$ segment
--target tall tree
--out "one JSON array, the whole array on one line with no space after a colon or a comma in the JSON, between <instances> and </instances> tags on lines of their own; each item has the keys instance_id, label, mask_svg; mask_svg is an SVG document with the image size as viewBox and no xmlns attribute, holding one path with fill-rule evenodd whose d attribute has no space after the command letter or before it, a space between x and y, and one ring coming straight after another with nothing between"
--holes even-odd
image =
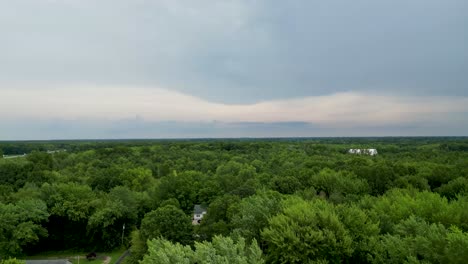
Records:
<instances>
[{"instance_id":1,"label":"tall tree","mask_svg":"<svg viewBox=\"0 0 468 264\"><path fill-rule=\"evenodd\" d=\"M269 191L267 192L262 192L256 195L243 199L239 205L236 212L232 217L232 223L234 230L249 241L255 239L260 240L260 234L263 229L268 226L268 219L272 217L281 211L281 201L283 197L280 193Z\"/></svg>"},{"instance_id":2,"label":"tall tree","mask_svg":"<svg viewBox=\"0 0 468 264\"><path fill-rule=\"evenodd\" d=\"M6 204L0 203L0 257L9 257L16 256L23 252L24 247L38 242L40 237L47 236L47 230L43 228L41 224L47 220L48 216L46 204L43 201L30 199L31 200L22 200L15 204Z\"/></svg>"},{"instance_id":3,"label":"tall tree","mask_svg":"<svg viewBox=\"0 0 468 264\"><path fill-rule=\"evenodd\" d=\"M243 238L235 240L229 237L215 236L211 242L195 242L195 251L188 246L184 246L178 243L174 244L164 239L153 239L148 242L148 253L143 259L141 263L144 264L156 263L161 264L187 264L206 263L229 264L261 264L265 262L262 258L262 253L255 240L250 244L246 244Z\"/></svg>"},{"instance_id":4,"label":"tall tree","mask_svg":"<svg viewBox=\"0 0 468 264\"><path fill-rule=\"evenodd\" d=\"M338 263L351 256L353 252L351 235L339 218L338 214L334 211L333 206L322 200L316 200L311 202L307 202L297 198L285 202L283 212L273 217L269 221L269 226L262 233L262 238L267 242L267 255L269 263L306 263L311 261L328 261Z\"/></svg>"},{"instance_id":5,"label":"tall tree","mask_svg":"<svg viewBox=\"0 0 468 264\"><path fill-rule=\"evenodd\" d=\"M182 210L171 205L167 205L167 206L159 208L146 214L142 221L140 230L142 239L146 241L150 239L161 237L173 242L178 242L184 244L190 244L192 239L192 226L190 218Z\"/></svg>"}]
</instances>

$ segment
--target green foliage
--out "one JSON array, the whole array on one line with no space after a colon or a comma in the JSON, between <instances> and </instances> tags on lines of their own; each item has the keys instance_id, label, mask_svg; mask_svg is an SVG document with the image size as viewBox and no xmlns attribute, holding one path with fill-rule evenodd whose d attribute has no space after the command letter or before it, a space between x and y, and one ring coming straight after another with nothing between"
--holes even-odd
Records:
<instances>
[{"instance_id":1,"label":"green foliage","mask_svg":"<svg viewBox=\"0 0 468 264\"><path fill-rule=\"evenodd\" d=\"M387 234L382 237L374 253L375 258L373 259L373 263L465 263L468 256L468 234L463 232L456 228L446 229L443 225L437 224L430 224L413 216L397 224L395 234Z\"/></svg>"},{"instance_id":2,"label":"green foliage","mask_svg":"<svg viewBox=\"0 0 468 264\"><path fill-rule=\"evenodd\" d=\"M450 166L445 165L441 165L437 164L439 165L433 165L433 167L429 170L425 170L424 172L424 176L428 181L428 182L432 189L439 187L444 184L455 178L457 176L452 167Z\"/></svg>"},{"instance_id":3,"label":"green foliage","mask_svg":"<svg viewBox=\"0 0 468 264\"><path fill-rule=\"evenodd\" d=\"M25 184L29 174L32 169L32 164L20 161L4 159L0 164L0 184L8 185L12 187L12 188L16 190L20 188Z\"/></svg>"},{"instance_id":4,"label":"green foliage","mask_svg":"<svg viewBox=\"0 0 468 264\"><path fill-rule=\"evenodd\" d=\"M197 231L197 235L199 235L202 240L206 239L210 239L215 235L228 235L231 229L230 225L230 221L240 201L240 197L233 195L227 194L220 197L213 201L209 206L207 210L207 213L202 220L200 225Z\"/></svg>"},{"instance_id":5,"label":"green foliage","mask_svg":"<svg viewBox=\"0 0 468 264\"><path fill-rule=\"evenodd\" d=\"M187 213L192 212L194 204L199 204L201 199L209 199L217 194L217 187L212 185L211 193L208 193L204 186L203 182L206 181L206 176L198 172L189 171L184 173L170 175L162 178L158 186L157 191L158 198L160 202L170 199L176 199L179 203L181 209ZM200 197L202 192L208 196Z\"/></svg>"},{"instance_id":6,"label":"green foliage","mask_svg":"<svg viewBox=\"0 0 468 264\"><path fill-rule=\"evenodd\" d=\"M58 251L77 248L91 252L120 247L123 233L123 246L131 246L131 254L125 262L138 263L147 252L147 239L168 240L160 256L189 256L189 261L208 262L238 261L233 255L246 256L239 248L245 239L248 243L256 240L265 253L264 258L273 263L406 263L462 263L466 258L466 236L468 229L468 153L465 149L468 143L467 138L328 138L324 139L155 140L106 141L0 142L0 147L6 155L29 154L15 158L0 159L0 257L25 255L49 250ZM201 204L209 210L199 225L191 226L194 204ZM347 154L349 148L378 148L378 156ZM67 152L46 153L61 148ZM223 235L223 241L216 242L218 235ZM190 251L184 251L185 245L191 246ZM181 247L171 247L178 241ZM261 255L260 251L253 250L257 256Z\"/></svg>"},{"instance_id":7,"label":"green foliage","mask_svg":"<svg viewBox=\"0 0 468 264\"><path fill-rule=\"evenodd\" d=\"M371 191L371 194L375 195L379 195L384 193L393 187L393 182L397 176L393 166L387 162L377 162L367 166L361 166L354 168L353 172L360 177L365 179L368 183Z\"/></svg>"},{"instance_id":8,"label":"green foliage","mask_svg":"<svg viewBox=\"0 0 468 264\"><path fill-rule=\"evenodd\" d=\"M421 191L430 191L431 188L428 183L428 180L420 175L407 175L409 176L404 176L399 178L394 181L394 187L399 188L407 188L411 189L412 188L417 189Z\"/></svg>"},{"instance_id":9,"label":"green foliage","mask_svg":"<svg viewBox=\"0 0 468 264\"><path fill-rule=\"evenodd\" d=\"M368 197L362 200L362 206L369 209L372 217L380 222L382 233L393 233L395 225L401 221L407 219L412 216L416 216L430 223L440 223L447 227L454 225L464 228L468 226L468 219L465 211L468 211L468 204L465 199L450 202L445 198L438 195L438 194L425 191L421 192L414 190L407 190L395 189L378 198L372 198Z\"/></svg>"},{"instance_id":10,"label":"green foliage","mask_svg":"<svg viewBox=\"0 0 468 264\"><path fill-rule=\"evenodd\" d=\"M142 260L141 264L189 264L202 263L235 264L263 264L262 253L254 239L250 245L246 245L244 238L240 238L236 241L228 237L215 236L212 242L196 242L194 251L188 246L184 246L178 243L174 244L167 240L163 239L154 239L148 242L148 253Z\"/></svg>"},{"instance_id":11,"label":"green foliage","mask_svg":"<svg viewBox=\"0 0 468 264\"><path fill-rule=\"evenodd\" d=\"M351 195L355 197L368 193L369 188L367 183L365 180L359 179L352 173L342 172L336 172L330 169L324 169L318 174L313 176L310 180L312 185L317 192L324 192L332 201L338 202L345 199L346 197Z\"/></svg>"},{"instance_id":12,"label":"green foliage","mask_svg":"<svg viewBox=\"0 0 468 264\"><path fill-rule=\"evenodd\" d=\"M114 187L124 185L124 180L121 176L125 169L118 166L110 166L107 164L101 164L101 162L97 162L97 168L93 167L89 168L86 172L90 176L88 180L89 185L94 189L104 191L108 191Z\"/></svg>"},{"instance_id":13,"label":"green foliage","mask_svg":"<svg viewBox=\"0 0 468 264\"><path fill-rule=\"evenodd\" d=\"M38 242L40 237L47 236L47 230L42 227L41 225L49 216L46 205L43 201L30 199L20 201L15 204L6 204L0 203L0 256L16 256L22 253L22 247L33 244Z\"/></svg>"},{"instance_id":14,"label":"green foliage","mask_svg":"<svg viewBox=\"0 0 468 264\"><path fill-rule=\"evenodd\" d=\"M219 184L225 193L238 193L240 188L244 188L249 185L245 185L249 180L254 178L256 174L256 168L250 165L246 164L242 164L235 161L231 161L227 163L218 167L216 171L216 174Z\"/></svg>"},{"instance_id":15,"label":"green foliage","mask_svg":"<svg viewBox=\"0 0 468 264\"><path fill-rule=\"evenodd\" d=\"M12 194L14 194L14 191L12 186L5 184L1 184L0 187L0 203L4 203L8 202Z\"/></svg>"},{"instance_id":16,"label":"green foliage","mask_svg":"<svg viewBox=\"0 0 468 264\"><path fill-rule=\"evenodd\" d=\"M444 196L450 199L454 199L457 195L468 195L468 180L467 178L459 177L445 184L440 187L435 189L435 191Z\"/></svg>"},{"instance_id":17,"label":"green foliage","mask_svg":"<svg viewBox=\"0 0 468 264\"><path fill-rule=\"evenodd\" d=\"M170 205L171 205L177 208L180 208L180 204L178 200L174 198L170 198L166 200L161 203L160 207L164 207Z\"/></svg>"},{"instance_id":18,"label":"green foliage","mask_svg":"<svg viewBox=\"0 0 468 264\"><path fill-rule=\"evenodd\" d=\"M340 220L346 228L350 237L352 241L353 254L346 260L352 263L367 263L372 257L372 253L377 246L378 239L377 237L380 231L379 223L371 218L366 212L354 205L349 206L345 205L340 205L336 207L336 212L339 216Z\"/></svg>"},{"instance_id":19,"label":"green foliage","mask_svg":"<svg viewBox=\"0 0 468 264\"><path fill-rule=\"evenodd\" d=\"M8 258L10 259L0 260L0 264L25 264L25 261L16 259L17 258Z\"/></svg>"},{"instance_id":20,"label":"green foliage","mask_svg":"<svg viewBox=\"0 0 468 264\"><path fill-rule=\"evenodd\" d=\"M129 187L133 190L136 191L146 191L149 186L153 186L155 181L152 175L152 174L151 170L143 168L138 168L134 169L130 169L125 171L121 176L125 185Z\"/></svg>"},{"instance_id":21,"label":"green foliage","mask_svg":"<svg viewBox=\"0 0 468 264\"><path fill-rule=\"evenodd\" d=\"M144 264L190 264L193 257L193 252L189 246L184 246L178 243L174 244L167 240L161 239L155 239L148 241L148 254L144 256L143 260L139 263Z\"/></svg>"},{"instance_id":22,"label":"green foliage","mask_svg":"<svg viewBox=\"0 0 468 264\"><path fill-rule=\"evenodd\" d=\"M92 210L92 203L95 199L96 195L89 186L73 183L47 184L47 183L42 186L43 199L47 204L51 214L63 217L73 221L87 220Z\"/></svg>"},{"instance_id":23,"label":"green foliage","mask_svg":"<svg viewBox=\"0 0 468 264\"><path fill-rule=\"evenodd\" d=\"M136 194L125 187L115 187L111 191L106 199L100 199L96 205L96 209L93 214L89 217L87 229L89 234L93 234L93 238L100 242L103 249L112 249L123 242L114 238L119 237L122 232L123 225L131 226L137 222L138 216L138 207Z\"/></svg>"},{"instance_id":24,"label":"green foliage","mask_svg":"<svg viewBox=\"0 0 468 264\"><path fill-rule=\"evenodd\" d=\"M142 239L145 241L150 239L162 237L172 242L178 242L185 245L191 243L192 226L190 218L180 209L170 205L156 209L146 214L142 221L140 231Z\"/></svg>"},{"instance_id":25,"label":"green foliage","mask_svg":"<svg viewBox=\"0 0 468 264\"><path fill-rule=\"evenodd\" d=\"M268 262L273 263L305 263L311 260L317 261L326 260L334 262L339 262L352 256L353 251L352 244L353 242L349 232L341 221L339 216L335 211L332 205L322 200L317 200L310 202L301 200L296 198L285 202L283 212L275 216L269 220L269 226L262 233L262 238L266 241L267 245Z\"/></svg>"},{"instance_id":26,"label":"green foliage","mask_svg":"<svg viewBox=\"0 0 468 264\"><path fill-rule=\"evenodd\" d=\"M261 240L260 233L264 228L268 226L268 219L280 212L282 206L280 206L283 196L275 192L269 191L267 192L262 192L256 195L243 199L240 203L237 209L238 211L232 216L232 223L235 232L236 232L249 241L253 239Z\"/></svg>"},{"instance_id":27,"label":"green foliage","mask_svg":"<svg viewBox=\"0 0 468 264\"><path fill-rule=\"evenodd\" d=\"M296 178L292 176L277 176L272 179L272 189L279 192L283 194L292 194L301 188L302 186L299 180Z\"/></svg>"},{"instance_id":28,"label":"green foliage","mask_svg":"<svg viewBox=\"0 0 468 264\"><path fill-rule=\"evenodd\" d=\"M142 238L139 230L136 230L131 233L131 246L129 250L131 254L129 254L129 256L124 259L124 263L129 264L135 264L139 263L140 260L142 260L148 249L146 241Z\"/></svg>"},{"instance_id":29,"label":"green foliage","mask_svg":"<svg viewBox=\"0 0 468 264\"><path fill-rule=\"evenodd\" d=\"M36 170L52 170L54 167L54 162L53 158L50 154L42 152L33 151L26 156L26 159L31 162Z\"/></svg>"}]
</instances>

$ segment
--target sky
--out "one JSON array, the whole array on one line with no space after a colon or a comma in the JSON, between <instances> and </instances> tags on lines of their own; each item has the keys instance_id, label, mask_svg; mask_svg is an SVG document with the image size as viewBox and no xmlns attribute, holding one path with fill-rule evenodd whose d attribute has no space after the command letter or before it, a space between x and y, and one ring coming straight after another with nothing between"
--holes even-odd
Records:
<instances>
[{"instance_id":1,"label":"sky","mask_svg":"<svg viewBox=\"0 0 468 264\"><path fill-rule=\"evenodd\" d=\"M468 2L464 0L345 0L313 1L237 0L227 1L205 0L196 1L162 0L0 0L0 140L36 139L162 138L251 137L380 136L468 136Z\"/></svg>"}]
</instances>

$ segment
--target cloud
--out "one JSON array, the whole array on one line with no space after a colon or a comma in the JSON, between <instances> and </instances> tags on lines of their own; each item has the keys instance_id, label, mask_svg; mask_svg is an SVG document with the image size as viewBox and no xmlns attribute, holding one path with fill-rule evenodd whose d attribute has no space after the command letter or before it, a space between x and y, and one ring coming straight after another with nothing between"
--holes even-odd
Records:
<instances>
[{"instance_id":1,"label":"cloud","mask_svg":"<svg viewBox=\"0 0 468 264\"><path fill-rule=\"evenodd\" d=\"M165 87L214 102L246 104L266 100L315 96L323 96L350 91L361 93L389 93L413 95L431 95L468 96L468 44L468 6L465 0L442 1L438 0L401 0L385 1L363 0L312 1L302 0L292 1L248 0L228 1L207 0L193 1L167 0L156 1L138 0L23 0L7 1L0 1L0 30L2 34L0 45L0 84L27 86L60 84L63 89L81 84L91 83L103 86L132 86Z\"/></svg>"},{"instance_id":2,"label":"cloud","mask_svg":"<svg viewBox=\"0 0 468 264\"><path fill-rule=\"evenodd\" d=\"M196 1L166 0L157 1L137 0L0 0L0 119L0 138L128 137L189 136L235 136L380 135L443 135L468 134L467 98L468 94L468 30L468 6L465 1L413 0L376 1L372 0L296 1L247 0L231 1L204 0Z\"/></svg>"},{"instance_id":3,"label":"cloud","mask_svg":"<svg viewBox=\"0 0 468 264\"><path fill-rule=\"evenodd\" d=\"M338 93L322 96L311 96L302 98L264 101L250 104L225 104L212 102L193 96L167 89L157 88L111 87L79 86L72 89L46 88L24 89L0 88L0 119L73 120L104 120L113 121L139 119L149 122L173 121L178 122L209 122L216 121L228 123L251 122L256 123L300 122L339 127L397 125L419 123L443 124L460 122L460 115L468 115L468 97L434 96L399 96L379 94L365 94L357 92Z\"/></svg>"}]
</instances>

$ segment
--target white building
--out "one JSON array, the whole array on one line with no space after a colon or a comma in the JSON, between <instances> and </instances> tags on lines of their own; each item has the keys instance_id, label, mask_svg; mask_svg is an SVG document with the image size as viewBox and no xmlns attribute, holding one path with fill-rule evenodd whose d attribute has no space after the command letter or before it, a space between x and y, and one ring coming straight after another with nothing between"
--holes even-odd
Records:
<instances>
[{"instance_id":1,"label":"white building","mask_svg":"<svg viewBox=\"0 0 468 264\"><path fill-rule=\"evenodd\" d=\"M200 205L195 205L194 208L194 214L192 220L192 224L194 225L199 225L203 217L207 212L207 210Z\"/></svg>"},{"instance_id":2,"label":"white building","mask_svg":"<svg viewBox=\"0 0 468 264\"><path fill-rule=\"evenodd\" d=\"M349 149L348 153L353 154L361 154L373 156L377 155L378 153L376 149Z\"/></svg>"}]
</instances>

